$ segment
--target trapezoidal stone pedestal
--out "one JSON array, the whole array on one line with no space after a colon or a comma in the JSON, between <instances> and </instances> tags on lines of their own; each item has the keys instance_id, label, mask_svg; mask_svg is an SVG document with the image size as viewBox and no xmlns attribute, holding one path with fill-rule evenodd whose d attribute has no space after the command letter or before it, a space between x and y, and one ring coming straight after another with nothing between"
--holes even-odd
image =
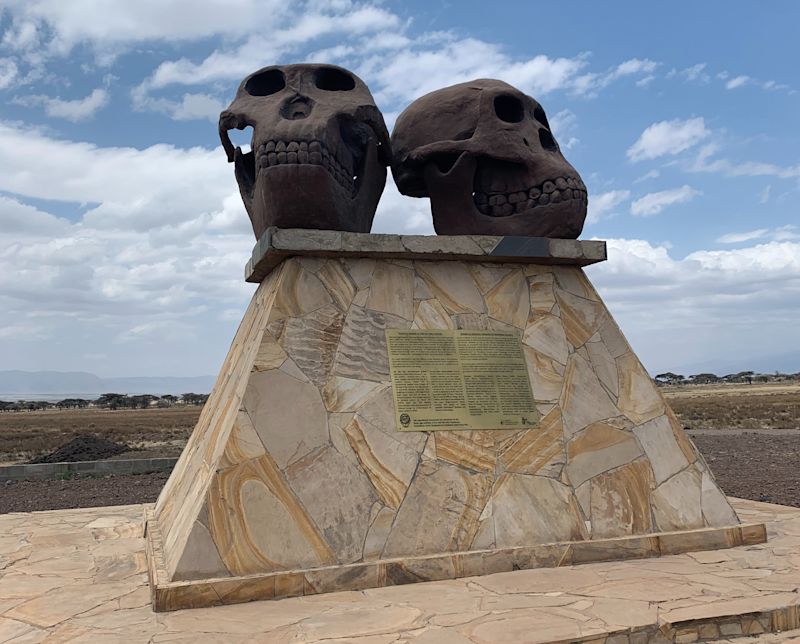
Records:
<instances>
[{"instance_id":1,"label":"trapezoidal stone pedestal","mask_svg":"<svg viewBox=\"0 0 800 644\"><path fill-rule=\"evenodd\" d=\"M258 244L246 274L251 281L262 279L235 337L212 394L181 457L147 521L148 557L154 609L166 610L443 579L520 569L720 548L765 541L764 525L741 525L707 467L628 344L580 266L606 259L604 242L490 237L417 237L271 229ZM470 329L514 331L520 335L540 420L532 429L402 432L396 430L385 329Z\"/></svg>"}]
</instances>

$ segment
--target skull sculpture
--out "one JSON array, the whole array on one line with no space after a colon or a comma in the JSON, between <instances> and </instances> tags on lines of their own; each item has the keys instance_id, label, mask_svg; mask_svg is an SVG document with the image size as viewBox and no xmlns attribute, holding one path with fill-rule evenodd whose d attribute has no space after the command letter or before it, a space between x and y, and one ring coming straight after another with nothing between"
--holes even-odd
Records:
<instances>
[{"instance_id":1,"label":"skull sculpture","mask_svg":"<svg viewBox=\"0 0 800 644\"><path fill-rule=\"evenodd\" d=\"M438 234L474 234L538 236L576 239L582 230L587 208L586 188L577 172L564 158L552 134L544 111L537 101L502 81L481 79L438 90L419 98L399 115L392 136L394 159L392 171L400 192L410 197L430 197L435 229Z\"/></svg>"},{"instance_id":2,"label":"skull sculpture","mask_svg":"<svg viewBox=\"0 0 800 644\"><path fill-rule=\"evenodd\" d=\"M386 178L386 167L391 162L389 136L382 116L364 82L345 69L330 65L297 64L265 67L242 80L232 104L220 115L219 134L229 162L234 162L236 179L257 239L267 227L308 228L369 232ZM251 151L244 153L230 142L228 130L253 127Z\"/></svg>"}]
</instances>

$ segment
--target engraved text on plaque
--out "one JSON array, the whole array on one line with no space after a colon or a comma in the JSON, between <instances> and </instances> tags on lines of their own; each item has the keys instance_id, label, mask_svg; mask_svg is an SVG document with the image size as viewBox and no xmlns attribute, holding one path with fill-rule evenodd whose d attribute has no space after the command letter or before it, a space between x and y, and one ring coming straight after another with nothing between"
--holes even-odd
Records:
<instances>
[{"instance_id":1,"label":"engraved text on plaque","mask_svg":"<svg viewBox=\"0 0 800 644\"><path fill-rule=\"evenodd\" d=\"M524 355L519 335L507 332L466 330L407 330L387 329L386 334L395 409L396 427L402 431L419 431L471 429L511 429L537 425L539 417L534 401Z\"/></svg>"}]
</instances>

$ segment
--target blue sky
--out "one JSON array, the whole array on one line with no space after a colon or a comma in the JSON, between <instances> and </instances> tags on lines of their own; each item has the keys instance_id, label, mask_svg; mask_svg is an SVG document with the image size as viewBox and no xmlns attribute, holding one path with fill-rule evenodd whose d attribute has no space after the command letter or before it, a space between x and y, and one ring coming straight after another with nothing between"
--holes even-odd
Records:
<instances>
[{"instance_id":1,"label":"blue sky","mask_svg":"<svg viewBox=\"0 0 800 644\"><path fill-rule=\"evenodd\" d=\"M537 98L547 111L560 144L589 187L589 217L582 237L608 239L610 261L588 271L650 371L748 368L800 369L800 84L799 3L775 1L758 9L746 2L662 3L513 2L225 1L0 0L0 369L88 370L104 376L215 374L253 288L240 278L254 240L216 133L216 119L245 74L267 64L313 61L334 62L357 72L370 87L391 128L398 113L415 98L433 89L478 77L502 78ZM389 181L373 227L378 232L432 233L428 202L401 197Z\"/></svg>"}]
</instances>

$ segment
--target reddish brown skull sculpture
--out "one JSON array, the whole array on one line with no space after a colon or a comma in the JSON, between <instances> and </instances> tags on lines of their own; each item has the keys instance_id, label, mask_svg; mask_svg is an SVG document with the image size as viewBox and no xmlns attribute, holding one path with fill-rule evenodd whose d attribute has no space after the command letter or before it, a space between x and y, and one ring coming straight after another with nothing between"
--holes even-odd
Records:
<instances>
[{"instance_id":1,"label":"reddish brown skull sculpture","mask_svg":"<svg viewBox=\"0 0 800 644\"><path fill-rule=\"evenodd\" d=\"M365 84L351 72L333 65L297 64L265 67L242 80L232 104L220 115L219 134L229 162L233 162L240 191L257 239L270 226L369 232L386 179L386 168L391 158L389 136L382 116ZM228 130L253 127L251 151L244 153L230 142Z\"/></svg>"},{"instance_id":2,"label":"reddish brown skull sculpture","mask_svg":"<svg viewBox=\"0 0 800 644\"><path fill-rule=\"evenodd\" d=\"M586 188L579 175L563 156L553 136L544 111L538 102L510 85L498 80L480 79L434 91L416 100L399 115L392 136L393 161L392 170L399 191L408 196L430 198L435 230L439 234L475 234L540 236L558 238L577 238L583 227L587 206Z\"/></svg>"}]
</instances>

